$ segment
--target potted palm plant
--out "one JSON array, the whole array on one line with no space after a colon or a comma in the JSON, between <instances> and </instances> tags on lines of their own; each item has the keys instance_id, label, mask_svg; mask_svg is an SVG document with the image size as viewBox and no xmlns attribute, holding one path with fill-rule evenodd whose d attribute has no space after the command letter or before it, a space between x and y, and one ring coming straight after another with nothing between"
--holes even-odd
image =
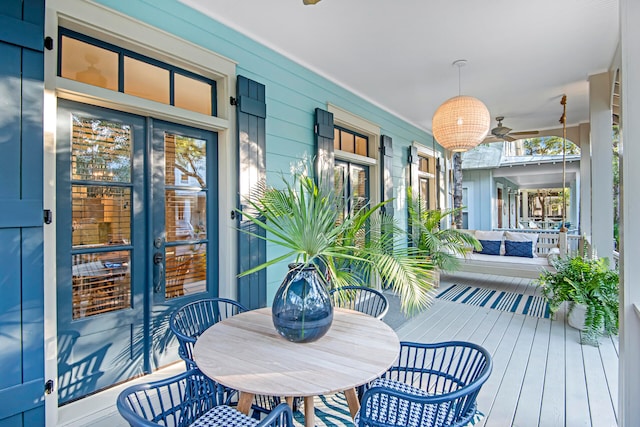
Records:
<instances>
[{"instance_id":1,"label":"potted palm plant","mask_svg":"<svg viewBox=\"0 0 640 427\"><path fill-rule=\"evenodd\" d=\"M313 300L317 302L326 298L314 286L301 284L302 279L300 272L314 270L326 292L329 288L350 285L363 285L379 280L392 288L400 297L402 309L408 313L427 307L432 301L432 265L420 249L406 246L406 232L399 228L392 217L384 214L380 209L386 202L371 206L367 204L344 214L340 207L342 203L333 187L324 185L302 172L296 172L290 180L283 176L281 188L262 185L254 191L247 203L251 212L241 212L244 217L266 231L266 236L254 235L286 249L285 253L241 274L246 275L281 262L291 262L289 273L278 290L274 299L272 310L276 327L282 335L293 341L304 341L305 337L289 337L277 326L278 316L305 318L304 322L310 322L309 313L303 313L305 305L303 301ZM300 302L300 306L292 315L286 315L279 305L293 303L293 299Z\"/></svg>"},{"instance_id":2,"label":"potted palm plant","mask_svg":"<svg viewBox=\"0 0 640 427\"><path fill-rule=\"evenodd\" d=\"M462 208L439 210L427 210L423 201L412 196L411 188L408 192L408 219L411 230L410 239L411 244L425 253L435 268L436 288L439 284L439 271L454 271L458 268L460 261L459 256L464 256L469 250L482 250L482 245L474 236L464 231L453 228L442 228L441 225L446 218L454 215Z\"/></svg>"},{"instance_id":3,"label":"potted palm plant","mask_svg":"<svg viewBox=\"0 0 640 427\"><path fill-rule=\"evenodd\" d=\"M608 258L590 259L579 255L571 258L559 258L551 262L557 272L546 271L541 274L537 282L549 305L550 312L554 314L564 302L569 302L568 321L570 325L583 331L580 342L597 346L599 342L599 337L618 333L619 281L619 276L618 272L609 268Z\"/></svg>"}]
</instances>

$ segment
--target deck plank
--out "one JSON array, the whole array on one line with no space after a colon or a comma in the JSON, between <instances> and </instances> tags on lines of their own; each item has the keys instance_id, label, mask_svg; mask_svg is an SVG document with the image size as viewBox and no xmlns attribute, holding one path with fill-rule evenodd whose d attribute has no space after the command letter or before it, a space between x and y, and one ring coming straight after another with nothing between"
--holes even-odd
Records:
<instances>
[{"instance_id":1,"label":"deck plank","mask_svg":"<svg viewBox=\"0 0 640 427\"><path fill-rule=\"evenodd\" d=\"M516 410L513 422L513 427L521 427L538 426L539 422L544 386L544 380L547 368L547 361L549 346L549 338L552 321L548 319L538 319L535 330L535 335L533 340L525 375L523 380Z\"/></svg>"},{"instance_id":2,"label":"deck plank","mask_svg":"<svg viewBox=\"0 0 640 427\"><path fill-rule=\"evenodd\" d=\"M513 351L506 367L504 374L503 381L496 395L496 400L501 403L493 409L490 416L487 421L486 426L502 426L513 425L513 420L517 407L529 361L535 334L538 319L530 316L526 316L513 347Z\"/></svg>"},{"instance_id":3,"label":"deck plank","mask_svg":"<svg viewBox=\"0 0 640 427\"><path fill-rule=\"evenodd\" d=\"M582 347L589 405L592 425L597 426L609 427L617 425L616 415L614 411L614 407L608 387L605 371L603 369L602 361L600 352L598 348L592 346L586 345Z\"/></svg>"},{"instance_id":4,"label":"deck plank","mask_svg":"<svg viewBox=\"0 0 640 427\"><path fill-rule=\"evenodd\" d=\"M583 356L583 349L580 344L580 331L568 326L565 329L566 369L566 392L565 396L566 414L566 426L570 427L579 426L592 426L590 415L590 411L586 385L585 370Z\"/></svg>"}]
</instances>

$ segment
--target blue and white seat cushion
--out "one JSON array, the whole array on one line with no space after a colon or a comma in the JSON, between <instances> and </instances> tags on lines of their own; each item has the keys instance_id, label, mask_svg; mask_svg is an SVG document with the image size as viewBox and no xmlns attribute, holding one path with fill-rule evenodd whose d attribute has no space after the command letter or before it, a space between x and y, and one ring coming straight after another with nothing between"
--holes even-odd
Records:
<instances>
[{"instance_id":1,"label":"blue and white seat cushion","mask_svg":"<svg viewBox=\"0 0 640 427\"><path fill-rule=\"evenodd\" d=\"M451 425L455 411L449 409L450 401L439 404L413 404L407 400L402 400L392 396L381 394L368 401L365 410L367 415L379 413L386 417L385 424L408 427L417 427L437 425ZM371 383L371 387L382 387L391 389L399 392L416 396L432 396L426 391L402 382L389 379L377 379ZM473 426L485 416L475 409L475 404L473 408L473 415L465 427ZM359 425L359 412L354 419L355 426Z\"/></svg>"},{"instance_id":2,"label":"blue and white seat cushion","mask_svg":"<svg viewBox=\"0 0 640 427\"><path fill-rule=\"evenodd\" d=\"M208 411L201 417L196 420L191 426L194 427L254 427L259 424L259 420L250 417L229 406L223 405L219 405Z\"/></svg>"}]
</instances>

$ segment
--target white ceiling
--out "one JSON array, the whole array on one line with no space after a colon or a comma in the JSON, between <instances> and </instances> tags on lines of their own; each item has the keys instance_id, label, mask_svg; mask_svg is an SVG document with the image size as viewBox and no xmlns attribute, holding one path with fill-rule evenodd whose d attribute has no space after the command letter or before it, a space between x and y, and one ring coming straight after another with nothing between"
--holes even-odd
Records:
<instances>
[{"instance_id":1,"label":"white ceiling","mask_svg":"<svg viewBox=\"0 0 640 427\"><path fill-rule=\"evenodd\" d=\"M588 76L608 70L614 58L619 33L618 0L323 0L318 4L305 6L301 0L181 0L187 4L289 57L400 117L430 132L433 113L443 101L458 94L458 69L451 65L454 60L465 59L469 62L461 71L461 94L478 97L487 105L492 117L505 116L503 124L517 131L557 128L562 111L560 100L563 94L567 95L567 126L588 121Z\"/></svg>"}]
</instances>

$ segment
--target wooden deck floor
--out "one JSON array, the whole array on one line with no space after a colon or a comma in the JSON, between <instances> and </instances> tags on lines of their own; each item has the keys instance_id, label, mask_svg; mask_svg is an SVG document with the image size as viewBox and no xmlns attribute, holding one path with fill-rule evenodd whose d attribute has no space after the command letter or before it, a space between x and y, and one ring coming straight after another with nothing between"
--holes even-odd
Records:
<instances>
[{"instance_id":1,"label":"wooden deck floor","mask_svg":"<svg viewBox=\"0 0 640 427\"><path fill-rule=\"evenodd\" d=\"M618 337L602 339L600 347L584 346L579 343L580 333L566 324L564 313L559 313L556 321L453 302L436 300L430 309L402 323L396 330L401 340L428 342L463 340L475 342L487 348L493 357L493 372L478 396L478 407L486 416L480 425L486 427L534 427L577 426L600 427L617 426L618 356ZM117 427L126 425L115 409L115 399L122 385L60 408L59 425L68 427L91 426ZM443 276L441 288L457 283L534 295L537 289L529 280L480 275L461 274L454 276ZM154 378L172 375L183 368L182 363L153 374Z\"/></svg>"}]
</instances>

